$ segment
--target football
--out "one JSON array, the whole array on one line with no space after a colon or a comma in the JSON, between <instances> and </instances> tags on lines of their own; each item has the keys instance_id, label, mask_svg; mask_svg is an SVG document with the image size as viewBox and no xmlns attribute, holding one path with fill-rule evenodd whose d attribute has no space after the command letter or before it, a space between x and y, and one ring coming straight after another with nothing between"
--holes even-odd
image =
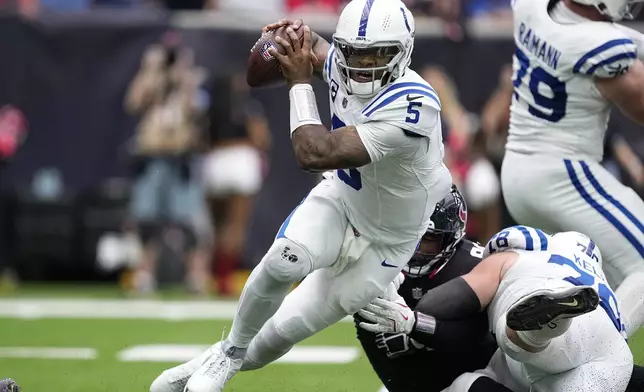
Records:
<instances>
[{"instance_id":1,"label":"football","mask_svg":"<svg viewBox=\"0 0 644 392\"><path fill-rule=\"evenodd\" d=\"M283 38L288 40L286 33L286 27L284 26L276 30L267 32L261 36L251 49L247 67L247 82L250 87L267 87L279 84L283 81L280 67L278 61L268 52L268 48L275 47L280 54L284 54L285 50L280 45L275 42L275 37L278 35ZM303 41L304 29L300 26L295 32L300 40L301 45Z\"/></svg>"}]
</instances>

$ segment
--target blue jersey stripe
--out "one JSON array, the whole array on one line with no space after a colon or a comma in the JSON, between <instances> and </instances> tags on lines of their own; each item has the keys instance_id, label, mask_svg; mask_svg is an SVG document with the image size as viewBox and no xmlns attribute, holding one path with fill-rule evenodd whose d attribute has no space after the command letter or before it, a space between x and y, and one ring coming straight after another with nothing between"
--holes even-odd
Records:
<instances>
[{"instance_id":1,"label":"blue jersey stripe","mask_svg":"<svg viewBox=\"0 0 644 392\"><path fill-rule=\"evenodd\" d=\"M633 41L629 39L616 39L607 42L603 44L587 53L579 59L573 68L573 73L578 73L579 71L590 58L617 46L627 44L633 44Z\"/></svg>"},{"instance_id":2,"label":"blue jersey stripe","mask_svg":"<svg viewBox=\"0 0 644 392\"><path fill-rule=\"evenodd\" d=\"M627 52L623 53L620 53L596 64L589 68L586 74L591 75L593 74L596 69L602 66L611 64L615 62L623 59L632 58L637 58L637 54L634 52Z\"/></svg>"},{"instance_id":3,"label":"blue jersey stripe","mask_svg":"<svg viewBox=\"0 0 644 392\"><path fill-rule=\"evenodd\" d=\"M431 92L436 95L438 95L433 88L427 84L416 82L404 82L402 83L398 83L392 85L386 89L381 93L368 105L364 108L362 112L363 114L370 109L373 105L377 103L379 99L383 97L390 92L400 89L408 87L416 87L425 89Z\"/></svg>"},{"instance_id":4,"label":"blue jersey stripe","mask_svg":"<svg viewBox=\"0 0 644 392\"><path fill-rule=\"evenodd\" d=\"M572 183L575 188L584 200L614 226L639 253L641 257L644 257L644 247L624 225L620 222L607 210L596 201L586 190L580 182L574 169L572 162L566 159L564 162Z\"/></svg>"},{"instance_id":5,"label":"blue jersey stripe","mask_svg":"<svg viewBox=\"0 0 644 392\"><path fill-rule=\"evenodd\" d=\"M285 234L285 232L289 224L292 217L296 211L302 204L306 199L308 197L308 193L302 200L291 212L285 220L281 226L276 236L276 239L283 238L287 238Z\"/></svg>"},{"instance_id":6,"label":"blue jersey stripe","mask_svg":"<svg viewBox=\"0 0 644 392\"><path fill-rule=\"evenodd\" d=\"M594 189L603 197L608 201L620 211L639 229L641 233L644 233L644 226L641 221L634 216L628 209L605 190L597 180L592 173L588 165L584 161L580 161L581 166L586 176L589 180Z\"/></svg>"},{"instance_id":7,"label":"blue jersey stripe","mask_svg":"<svg viewBox=\"0 0 644 392\"><path fill-rule=\"evenodd\" d=\"M371 109L366 113L363 114L368 117L372 114L372 113L396 100L402 96L409 94L417 94L422 95L434 100L440 107L440 103L437 97L431 93L425 90L415 89L406 90L400 91L390 96L383 100L377 105Z\"/></svg>"},{"instance_id":8,"label":"blue jersey stripe","mask_svg":"<svg viewBox=\"0 0 644 392\"><path fill-rule=\"evenodd\" d=\"M403 7L400 7L400 9L402 13L406 28L407 28L408 32L411 32L411 28L408 22L407 16Z\"/></svg>"},{"instance_id":9,"label":"blue jersey stripe","mask_svg":"<svg viewBox=\"0 0 644 392\"><path fill-rule=\"evenodd\" d=\"M540 250L542 251L546 251L548 247L548 242L547 238L545 234L542 230L535 228L535 230L540 241Z\"/></svg>"},{"instance_id":10,"label":"blue jersey stripe","mask_svg":"<svg viewBox=\"0 0 644 392\"><path fill-rule=\"evenodd\" d=\"M526 244L525 250L530 251L534 250L534 247L533 240L532 236L527 228L523 226L514 226L524 235Z\"/></svg>"},{"instance_id":11,"label":"blue jersey stripe","mask_svg":"<svg viewBox=\"0 0 644 392\"><path fill-rule=\"evenodd\" d=\"M332 46L328 53L328 55L326 61L327 79L330 80L331 78L331 74L332 66L335 52L335 48L336 47Z\"/></svg>"},{"instance_id":12,"label":"blue jersey stripe","mask_svg":"<svg viewBox=\"0 0 644 392\"><path fill-rule=\"evenodd\" d=\"M374 0L367 0L364 6L362 15L360 20L358 32L358 36L361 37L365 37L366 35L366 31L369 17L372 6L374 2Z\"/></svg>"}]
</instances>

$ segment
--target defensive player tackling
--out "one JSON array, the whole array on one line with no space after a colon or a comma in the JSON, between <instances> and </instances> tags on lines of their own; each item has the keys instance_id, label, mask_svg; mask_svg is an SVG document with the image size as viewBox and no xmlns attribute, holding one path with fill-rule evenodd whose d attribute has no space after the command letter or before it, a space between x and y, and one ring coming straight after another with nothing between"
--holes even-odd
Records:
<instances>
[{"instance_id":1,"label":"defensive player tackling","mask_svg":"<svg viewBox=\"0 0 644 392\"><path fill-rule=\"evenodd\" d=\"M196 359L162 373L152 384L151 392L210 392L221 391L228 380L239 371L260 368L285 354L297 343L362 308L384 291L410 259L429 224L435 205L450 191L451 177L443 162L439 100L434 90L409 67L414 44L414 18L400 0L353 0L343 9L331 45L311 32L308 27L286 21L267 26L265 32L285 27L283 35L275 34L275 42L266 45L266 59L276 58L289 88L291 129L290 134L298 164L310 172L336 169L335 175L319 183L292 212L279 230L273 244L251 275L242 293L230 334ZM322 124L310 82L314 72L329 84L332 131ZM306 277L290 294L292 285ZM303 31L301 42L296 31Z\"/></svg>"}]
</instances>

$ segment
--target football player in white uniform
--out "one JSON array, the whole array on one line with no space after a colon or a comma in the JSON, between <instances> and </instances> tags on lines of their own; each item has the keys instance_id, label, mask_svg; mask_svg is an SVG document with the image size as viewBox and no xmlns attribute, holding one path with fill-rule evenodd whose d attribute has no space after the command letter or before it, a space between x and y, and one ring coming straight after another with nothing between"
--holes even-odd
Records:
<instances>
[{"instance_id":1,"label":"football player in white uniform","mask_svg":"<svg viewBox=\"0 0 644 392\"><path fill-rule=\"evenodd\" d=\"M504 197L510 213L518 223L541 228L549 232L580 231L596 241L603 251L606 259L606 274L622 305L630 336L644 321L644 212L644 203L634 191L622 184L600 165L603 154L603 142L612 103L636 122L644 124L644 65L638 58L638 48L643 51L641 34L613 22L634 16L644 0L513 0L515 51L514 60L514 88L509 135L501 174Z\"/></svg>"},{"instance_id":2,"label":"football player in white uniform","mask_svg":"<svg viewBox=\"0 0 644 392\"><path fill-rule=\"evenodd\" d=\"M290 89L291 137L296 157L301 167L310 171L336 170L334 175L318 184L285 220L268 252L252 273L242 293L230 334L196 359L163 372L152 384L151 392L180 392L210 392L221 391L227 381L239 371L260 368L285 354L297 343L362 308L386 289L410 259L427 228L435 205L450 191L451 177L443 162L439 98L431 87L409 67L414 41L414 18L400 0L353 0L343 9L331 44L311 33L308 27L284 21L266 27L265 32L287 25L288 39L275 38L285 49L284 56L271 49L269 53L277 58ZM321 122L310 81L315 72L329 84L332 126L331 132ZM295 30L304 28L304 40L300 46ZM304 281L289 294L292 285L305 277Z\"/></svg>"},{"instance_id":3,"label":"football player in white uniform","mask_svg":"<svg viewBox=\"0 0 644 392\"><path fill-rule=\"evenodd\" d=\"M488 306L488 316L500 350L492 359L487 369L462 375L446 391L453 392L466 391L478 377L487 376L517 392L539 391L548 392L625 392L633 370L633 358L626 341L618 303L604 276L600 249L586 236L577 232L565 232L550 236L537 229L523 226L504 229L487 243L484 260L469 273L431 290L427 295L434 303L426 303L425 308L440 309L446 301L451 307L461 309L463 316ZM396 326L400 313L410 320L415 316L404 308L397 308L395 303L378 299L359 313L381 325ZM454 298L465 299L471 291L475 293L479 303L454 302Z\"/></svg>"}]
</instances>

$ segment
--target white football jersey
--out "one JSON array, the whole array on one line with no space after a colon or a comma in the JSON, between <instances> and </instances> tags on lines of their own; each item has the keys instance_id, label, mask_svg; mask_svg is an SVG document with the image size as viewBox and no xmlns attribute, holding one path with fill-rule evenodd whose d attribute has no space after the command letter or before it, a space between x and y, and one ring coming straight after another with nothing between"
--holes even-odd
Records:
<instances>
[{"instance_id":1,"label":"white football jersey","mask_svg":"<svg viewBox=\"0 0 644 392\"><path fill-rule=\"evenodd\" d=\"M625 73L637 58L637 46L627 34L613 23L589 21L571 13L561 1L553 9L559 14L564 14L565 24L559 17L556 22L548 8L550 0L513 0L514 36L516 47L513 63L514 73L514 94L511 110L510 130L506 149L521 153L535 153L580 160L601 161L603 154L603 141L609 118L610 104L598 91L594 82L594 78L610 78Z\"/></svg>"},{"instance_id":2,"label":"white football jersey","mask_svg":"<svg viewBox=\"0 0 644 392\"><path fill-rule=\"evenodd\" d=\"M369 240L385 244L398 244L421 238L428 225L436 204L449 192L452 180L448 170L443 163L443 149L440 114L440 101L434 89L414 71L407 69L405 75L386 87L371 99L362 99L348 94L341 81L335 58L335 48L332 44L326 59L323 76L329 87L332 129L348 126L355 126L371 158L371 163L362 167L335 170L334 181L341 182L339 187L349 220L356 229Z\"/></svg>"},{"instance_id":3,"label":"white football jersey","mask_svg":"<svg viewBox=\"0 0 644 392\"><path fill-rule=\"evenodd\" d=\"M514 226L505 229L494 235L487 244L484 253L484 257L497 252L508 250L512 250L520 255L516 263L507 271L500 284L490 309L501 312L520 298L531 293L534 287L544 287L543 280L561 280L577 286L592 286L597 289L600 299L600 305L605 311L617 329L625 336L624 326L621 317L616 297L609 285L597 257L594 257L596 245L592 240L587 239L587 243L579 243L580 237L576 237L572 240L561 239L557 241L551 236L538 229L526 226ZM490 314L490 321L495 323L500 314Z\"/></svg>"}]
</instances>

